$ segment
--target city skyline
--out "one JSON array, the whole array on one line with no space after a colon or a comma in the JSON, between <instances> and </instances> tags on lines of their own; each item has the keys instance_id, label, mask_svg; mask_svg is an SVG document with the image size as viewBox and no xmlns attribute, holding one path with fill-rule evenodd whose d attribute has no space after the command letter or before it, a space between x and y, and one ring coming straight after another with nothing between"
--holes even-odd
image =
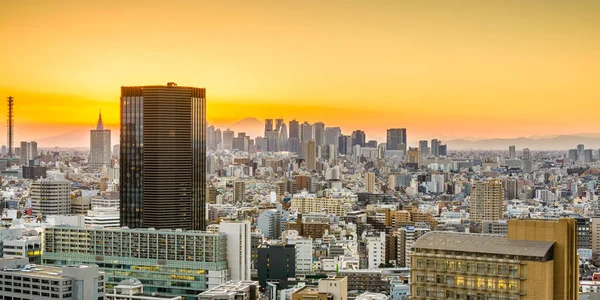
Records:
<instances>
[{"instance_id":1,"label":"city skyline","mask_svg":"<svg viewBox=\"0 0 600 300\"><path fill-rule=\"evenodd\" d=\"M140 5L136 0L117 6L107 3L83 4L72 0L31 5L14 2L0 3L0 30L12 46L1 49L0 95L15 97L15 141L37 139L92 127L98 109L103 109L106 127L114 131L118 126L119 86L142 84L162 84L169 81L208 88L208 123L224 127L249 116L262 120L268 118L298 119L340 126L344 132L356 130L357 119L367 134L384 136L387 128L407 128L410 136L417 138L447 135L457 137L509 137L596 132L593 119L577 118L583 107L591 111L600 108L596 86L599 67L595 56L600 46L591 36L598 35L597 2L560 3L530 2L525 5L506 1L415 4L395 0L375 3L347 2L290 2L283 6L269 0L253 5L244 2L206 3L180 1L177 5ZM190 43L176 38L183 35L198 36ZM192 18L196 11L206 12L205 18ZM104 21L112 18L129 20L125 23ZM163 44L156 42L164 38L171 42ZM136 43L128 43L133 36Z\"/></svg>"}]
</instances>

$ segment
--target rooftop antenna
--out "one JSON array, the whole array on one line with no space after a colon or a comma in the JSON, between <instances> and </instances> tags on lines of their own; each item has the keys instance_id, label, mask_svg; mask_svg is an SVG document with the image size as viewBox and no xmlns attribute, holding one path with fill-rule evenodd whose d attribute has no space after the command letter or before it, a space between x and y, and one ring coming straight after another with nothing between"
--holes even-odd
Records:
<instances>
[{"instance_id":1,"label":"rooftop antenna","mask_svg":"<svg viewBox=\"0 0 600 300\"><path fill-rule=\"evenodd\" d=\"M7 133L8 145L8 155L11 159L13 156L13 146L14 134L13 130L14 126L13 113L13 108L14 98L10 95L7 99L8 107Z\"/></svg>"}]
</instances>

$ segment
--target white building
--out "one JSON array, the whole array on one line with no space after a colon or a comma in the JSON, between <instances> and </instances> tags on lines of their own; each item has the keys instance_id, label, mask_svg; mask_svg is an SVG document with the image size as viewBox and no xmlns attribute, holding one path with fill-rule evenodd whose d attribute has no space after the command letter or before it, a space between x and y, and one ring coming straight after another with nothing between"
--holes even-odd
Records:
<instances>
[{"instance_id":1,"label":"white building","mask_svg":"<svg viewBox=\"0 0 600 300\"><path fill-rule=\"evenodd\" d=\"M296 258L296 273L302 273L300 274L307 273L312 271L312 243L313 243L311 238L297 238L299 239L290 240L289 243L291 244L295 244L296 255L295 260Z\"/></svg>"},{"instance_id":2,"label":"white building","mask_svg":"<svg viewBox=\"0 0 600 300\"><path fill-rule=\"evenodd\" d=\"M368 255L368 265L369 269L375 269L379 268L379 265L385 263L385 233L381 232L379 237L375 236L367 237L366 239Z\"/></svg>"},{"instance_id":3,"label":"white building","mask_svg":"<svg viewBox=\"0 0 600 300\"><path fill-rule=\"evenodd\" d=\"M227 262L231 280L238 281L245 281L251 279L251 226L250 222L224 221L219 224L219 231L227 236Z\"/></svg>"},{"instance_id":4,"label":"white building","mask_svg":"<svg viewBox=\"0 0 600 300\"><path fill-rule=\"evenodd\" d=\"M92 208L92 210L87 211L87 215L85 217L85 225L93 226L97 226L105 228L120 228L120 215L118 207L99 207L97 206Z\"/></svg>"},{"instance_id":5,"label":"white building","mask_svg":"<svg viewBox=\"0 0 600 300\"><path fill-rule=\"evenodd\" d=\"M132 278L121 281L114 289L112 293L106 293L106 300L179 300L183 297L179 296L169 296L152 294L144 293L143 284L137 279Z\"/></svg>"}]
</instances>

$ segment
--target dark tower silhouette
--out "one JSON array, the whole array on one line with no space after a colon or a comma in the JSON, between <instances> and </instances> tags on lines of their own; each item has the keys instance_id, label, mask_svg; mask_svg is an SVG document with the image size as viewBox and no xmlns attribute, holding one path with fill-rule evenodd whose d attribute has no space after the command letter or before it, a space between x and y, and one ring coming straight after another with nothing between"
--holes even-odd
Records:
<instances>
[{"instance_id":1,"label":"dark tower silhouette","mask_svg":"<svg viewBox=\"0 0 600 300\"><path fill-rule=\"evenodd\" d=\"M13 156L13 139L14 134L13 129L14 125L13 114L13 107L14 99L11 95L7 98L8 106L8 120L7 127L8 149L8 157L12 158Z\"/></svg>"}]
</instances>

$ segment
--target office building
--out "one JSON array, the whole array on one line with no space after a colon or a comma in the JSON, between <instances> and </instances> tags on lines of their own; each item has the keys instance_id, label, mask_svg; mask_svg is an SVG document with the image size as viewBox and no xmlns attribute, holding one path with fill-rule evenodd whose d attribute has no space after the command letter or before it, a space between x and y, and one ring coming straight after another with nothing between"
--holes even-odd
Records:
<instances>
[{"instance_id":1,"label":"office building","mask_svg":"<svg viewBox=\"0 0 600 300\"><path fill-rule=\"evenodd\" d=\"M289 285L288 279L295 278L295 249L294 245L273 245L263 244L258 249L258 276L260 285L263 292L266 288L268 283L272 284L278 287L278 289L287 289Z\"/></svg>"},{"instance_id":2,"label":"office building","mask_svg":"<svg viewBox=\"0 0 600 300\"><path fill-rule=\"evenodd\" d=\"M405 151L406 157L406 162L407 164L416 165L418 166L421 162L422 156L420 150L417 148L409 147L408 151L406 153Z\"/></svg>"},{"instance_id":3,"label":"office building","mask_svg":"<svg viewBox=\"0 0 600 300\"><path fill-rule=\"evenodd\" d=\"M292 240L288 240L288 244L293 244L295 248L296 252L295 262L297 274L306 274L312 272L312 268L313 254L312 256L313 248L313 239L309 237L307 238L296 238Z\"/></svg>"},{"instance_id":4,"label":"office building","mask_svg":"<svg viewBox=\"0 0 600 300\"><path fill-rule=\"evenodd\" d=\"M380 232L379 236L366 236L366 243L368 258L368 269L376 269L387 262L385 261L386 245L386 237L384 232Z\"/></svg>"},{"instance_id":5,"label":"office building","mask_svg":"<svg viewBox=\"0 0 600 300\"><path fill-rule=\"evenodd\" d=\"M372 193L376 192L375 191L376 174L368 172L365 176L365 185L367 192Z\"/></svg>"},{"instance_id":6,"label":"office building","mask_svg":"<svg viewBox=\"0 0 600 300\"><path fill-rule=\"evenodd\" d=\"M412 249L416 241L422 236L431 231L430 228L409 226L405 226L398 229L397 236L397 251L396 262L399 267L409 267L410 269L411 263Z\"/></svg>"},{"instance_id":7,"label":"office building","mask_svg":"<svg viewBox=\"0 0 600 300\"><path fill-rule=\"evenodd\" d=\"M298 231L298 235L303 237L312 238L321 238L330 230L330 226L329 222L323 222L315 221L305 222L303 219L302 214L298 214L297 220L295 222L291 221L287 222L286 226L287 230L293 230Z\"/></svg>"},{"instance_id":8,"label":"office building","mask_svg":"<svg viewBox=\"0 0 600 300\"><path fill-rule=\"evenodd\" d=\"M420 153L423 158L428 156L429 155L429 151L428 142L427 140L420 140L419 143L419 151Z\"/></svg>"},{"instance_id":9,"label":"office building","mask_svg":"<svg viewBox=\"0 0 600 300\"><path fill-rule=\"evenodd\" d=\"M98 265L73 265L60 267L56 267L41 265L30 265L28 259L13 259L0 259L0 278L4 278L0 282L0 299L29 299L44 300L49 299L90 300L104 299L105 275L99 271Z\"/></svg>"},{"instance_id":10,"label":"office building","mask_svg":"<svg viewBox=\"0 0 600 300\"><path fill-rule=\"evenodd\" d=\"M90 155L89 166L91 170L98 170L104 167L111 168L111 131L105 128L102 120L102 116L100 113L97 124L96 129L90 131Z\"/></svg>"},{"instance_id":11,"label":"office building","mask_svg":"<svg viewBox=\"0 0 600 300\"><path fill-rule=\"evenodd\" d=\"M538 281L533 280L528 285L535 289L537 284L544 288L548 288L552 290L552 294L547 298L530 298L536 299L573 300L578 299L579 285L579 261L577 253L577 226L575 220L571 218L563 218L556 220L518 220L512 219L508 221L508 239L522 241L537 241L555 243L551 254L554 261L552 280L548 278ZM526 274L538 275L536 271L529 269ZM523 290L527 292L529 288L524 287ZM526 255L531 256L530 250ZM541 274L543 277L548 275Z\"/></svg>"},{"instance_id":12,"label":"office building","mask_svg":"<svg viewBox=\"0 0 600 300\"><path fill-rule=\"evenodd\" d=\"M266 133L274 130L273 119L265 119L265 135L266 137Z\"/></svg>"},{"instance_id":13,"label":"office building","mask_svg":"<svg viewBox=\"0 0 600 300\"><path fill-rule=\"evenodd\" d=\"M248 152L249 148L250 138L245 133L241 132L240 132L237 137L234 138L232 144L232 149L235 150L246 152Z\"/></svg>"},{"instance_id":14,"label":"office building","mask_svg":"<svg viewBox=\"0 0 600 300\"><path fill-rule=\"evenodd\" d=\"M576 162L578 160L578 156L577 149L572 149L568 150L567 158L572 162Z\"/></svg>"},{"instance_id":15,"label":"office building","mask_svg":"<svg viewBox=\"0 0 600 300\"><path fill-rule=\"evenodd\" d=\"M474 182L471 190L470 203L470 219L477 222L486 221L494 221L502 219L504 210L503 204L504 198L504 191L501 180L496 179Z\"/></svg>"},{"instance_id":16,"label":"office building","mask_svg":"<svg viewBox=\"0 0 600 300\"><path fill-rule=\"evenodd\" d=\"M382 269L367 270L369 269L363 269L361 270L340 270L337 275L341 277L346 277L348 282L348 291L356 291L359 293L370 291L385 291L389 289L389 280L385 278Z\"/></svg>"},{"instance_id":17,"label":"office building","mask_svg":"<svg viewBox=\"0 0 600 300\"><path fill-rule=\"evenodd\" d=\"M592 149L585 149L583 153L583 163L585 164L589 164L591 163L593 158Z\"/></svg>"},{"instance_id":18,"label":"office building","mask_svg":"<svg viewBox=\"0 0 600 300\"><path fill-rule=\"evenodd\" d=\"M30 166L23 165L22 168L22 175L24 179L31 179L35 180L43 178L45 178L47 174L47 167L43 166L34 166L30 165Z\"/></svg>"},{"instance_id":19,"label":"office building","mask_svg":"<svg viewBox=\"0 0 600 300\"><path fill-rule=\"evenodd\" d=\"M577 155L580 161L581 160L582 160L584 153L585 148L583 144L578 144L576 150L577 148Z\"/></svg>"},{"instance_id":20,"label":"office building","mask_svg":"<svg viewBox=\"0 0 600 300\"><path fill-rule=\"evenodd\" d=\"M514 145L510 145L512 146L509 146L509 159L516 159L516 149Z\"/></svg>"},{"instance_id":21,"label":"office building","mask_svg":"<svg viewBox=\"0 0 600 300\"><path fill-rule=\"evenodd\" d=\"M348 300L348 281L346 277L333 277L323 278L318 281L318 287L312 287L306 286L297 290L292 293L292 300Z\"/></svg>"},{"instance_id":22,"label":"office building","mask_svg":"<svg viewBox=\"0 0 600 300\"><path fill-rule=\"evenodd\" d=\"M325 144L326 139L325 136L325 124L321 122L318 122L313 124L314 138L317 145L318 146L326 145Z\"/></svg>"},{"instance_id":23,"label":"office building","mask_svg":"<svg viewBox=\"0 0 600 300\"><path fill-rule=\"evenodd\" d=\"M84 227L55 226L46 228L44 236L44 251L42 258L44 264L59 265L84 264L97 264L106 274L107 287L115 286L122 281L133 277L139 279L145 286L147 292L178 296L194 299L197 294L227 281L229 277L227 262L227 242L226 235L222 233L210 233L198 231L142 229L115 229Z\"/></svg>"},{"instance_id":24,"label":"office building","mask_svg":"<svg viewBox=\"0 0 600 300\"><path fill-rule=\"evenodd\" d=\"M387 130L386 150L403 150L405 154L407 150L407 139L406 128L393 128Z\"/></svg>"},{"instance_id":25,"label":"office building","mask_svg":"<svg viewBox=\"0 0 600 300\"><path fill-rule=\"evenodd\" d=\"M121 202L120 211L121 225L131 228L163 228L201 230L205 229L205 207L206 147L205 143L206 107L205 88L181 87L169 82L167 86L145 86L121 87L121 159L120 192ZM233 133L228 142L231 148Z\"/></svg>"},{"instance_id":26,"label":"office building","mask_svg":"<svg viewBox=\"0 0 600 300\"><path fill-rule=\"evenodd\" d=\"M42 215L67 215L71 214L71 182L63 180L40 179L33 182L32 181L30 194L32 205L32 213L35 215L41 214Z\"/></svg>"},{"instance_id":27,"label":"office building","mask_svg":"<svg viewBox=\"0 0 600 300\"><path fill-rule=\"evenodd\" d=\"M198 295L198 300L256 300L260 299L259 284L257 281L235 281L233 280L218 286L212 288Z\"/></svg>"},{"instance_id":28,"label":"office building","mask_svg":"<svg viewBox=\"0 0 600 300\"><path fill-rule=\"evenodd\" d=\"M300 125L298 121L296 120L292 120L290 121L289 122L289 136L288 134L289 139L295 138L296 139L300 140L302 135L301 134Z\"/></svg>"},{"instance_id":29,"label":"office building","mask_svg":"<svg viewBox=\"0 0 600 300\"><path fill-rule=\"evenodd\" d=\"M282 217L282 213L280 209L273 209L267 210L261 213L258 218L257 226L264 235L265 238L274 239L279 239L283 230L281 222Z\"/></svg>"},{"instance_id":30,"label":"office building","mask_svg":"<svg viewBox=\"0 0 600 300\"><path fill-rule=\"evenodd\" d=\"M347 135L343 135L339 137L338 146L338 151L340 155L348 155L351 153L352 141L352 137Z\"/></svg>"},{"instance_id":31,"label":"office building","mask_svg":"<svg viewBox=\"0 0 600 300\"><path fill-rule=\"evenodd\" d=\"M434 231L426 234L417 240L413 247L410 284L411 294L410 299L482 299L558 299L553 297L553 289L560 279L554 276L553 268L557 265L555 254L557 247L554 242L529 240L514 240L501 236Z\"/></svg>"},{"instance_id":32,"label":"office building","mask_svg":"<svg viewBox=\"0 0 600 300\"><path fill-rule=\"evenodd\" d=\"M441 156L439 154L439 147L441 143L438 139L432 139L431 142L430 154L435 157Z\"/></svg>"},{"instance_id":33,"label":"office building","mask_svg":"<svg viewBox=\"0 0 600 300\"><path fill-rule=\"evenodd\" d=\"M219 225L219 232L225 234L227 238L227 263L231 280L241 281L250 280L251 278L251 224L248 222L226 221L222 221Z\"/></svg>"},{"instance_id":34,"label":"office building","mask_svg":"<svg viewBox=\"0 0 600 300\"><path fill-rule=\"evenodd\" d=\"M526 173L531 173L533 170L533 162L530 150L528 148L524 148L526 149L523 149L523 172Z\"/></svg>"},{"instance_id":35,"label":"office building","mask_svg":"<svg viewBox=\"0 0 600 300\"><path fill-rule=\"evenodd\" d=\"M302 142L303 149L302 151L302 155L305 161L305 165L307 169L308 170L312 171L316 170L317 154L317 149L315 140L308 140Z\"/></svg>"},{"instance_id":36,"label":"office building","mask_svg":"<svg viewBox=\"0 0 600 300\"><path fill-rule=\"evenodd\" d=\"M327 127L325 130L325 144L330 145L335 145L335 149L339 149L339 139L342 134L341 133L341 129L338 127Z\"/></svg>"},{"instance_id":37,"label":"office building","mask_svg":"<svg viewBox=\"0 0 600 300\"><path fill-rule=\"evenodd\" d=\"M301 124L301 140L302 142L310 140L314 140L314 135L313 126L309 124L309 123L305 121L305 122Z\"/></svg>"},{"instance_id":38,"label":"office building","mask_svg":"<svg viewBox=\"0 0 600 300\"><path fill-rule=\"evenodd\" d=\"M232 151L233 149L234 131L233 131L228 128L227 130L223 131L222 136L222 149ZM267 150L265 149L264 149L265 151Z\"/></svg>"},{"instance_id":39,"label":"office building","mask_svg":"<svg viewBox=\"0 0 600 300\"><path fill-rule=\"evenodd\" d=\"M593 255L597 255L600 254L600 216L594 216L591 220L591 233L592 251Z\"/></svg>"},{"instance_id":40,"label":"office building","mask_svg":"<svg viewBox=\"0 0 600 300\"><path fill-rule=\"evenodd\" d=\"M26 142L27 141L22 141L20 144L20 153L19 151L20 163L22 165L26 165L29 163L30 157L30 143Z\"/></svg>"},{"instance_id":41,"label":"office building","mask_svg":"<svg viewBox=\"0 0 600 300\"><path fill-rule=\"evenodd\" d=\"M366 135L364 131L360 130L357 130L353 131L351 136L352 138L352 146L358 145L362 147L364 147L366 142Z\"/></svg>"}]
</instances>

